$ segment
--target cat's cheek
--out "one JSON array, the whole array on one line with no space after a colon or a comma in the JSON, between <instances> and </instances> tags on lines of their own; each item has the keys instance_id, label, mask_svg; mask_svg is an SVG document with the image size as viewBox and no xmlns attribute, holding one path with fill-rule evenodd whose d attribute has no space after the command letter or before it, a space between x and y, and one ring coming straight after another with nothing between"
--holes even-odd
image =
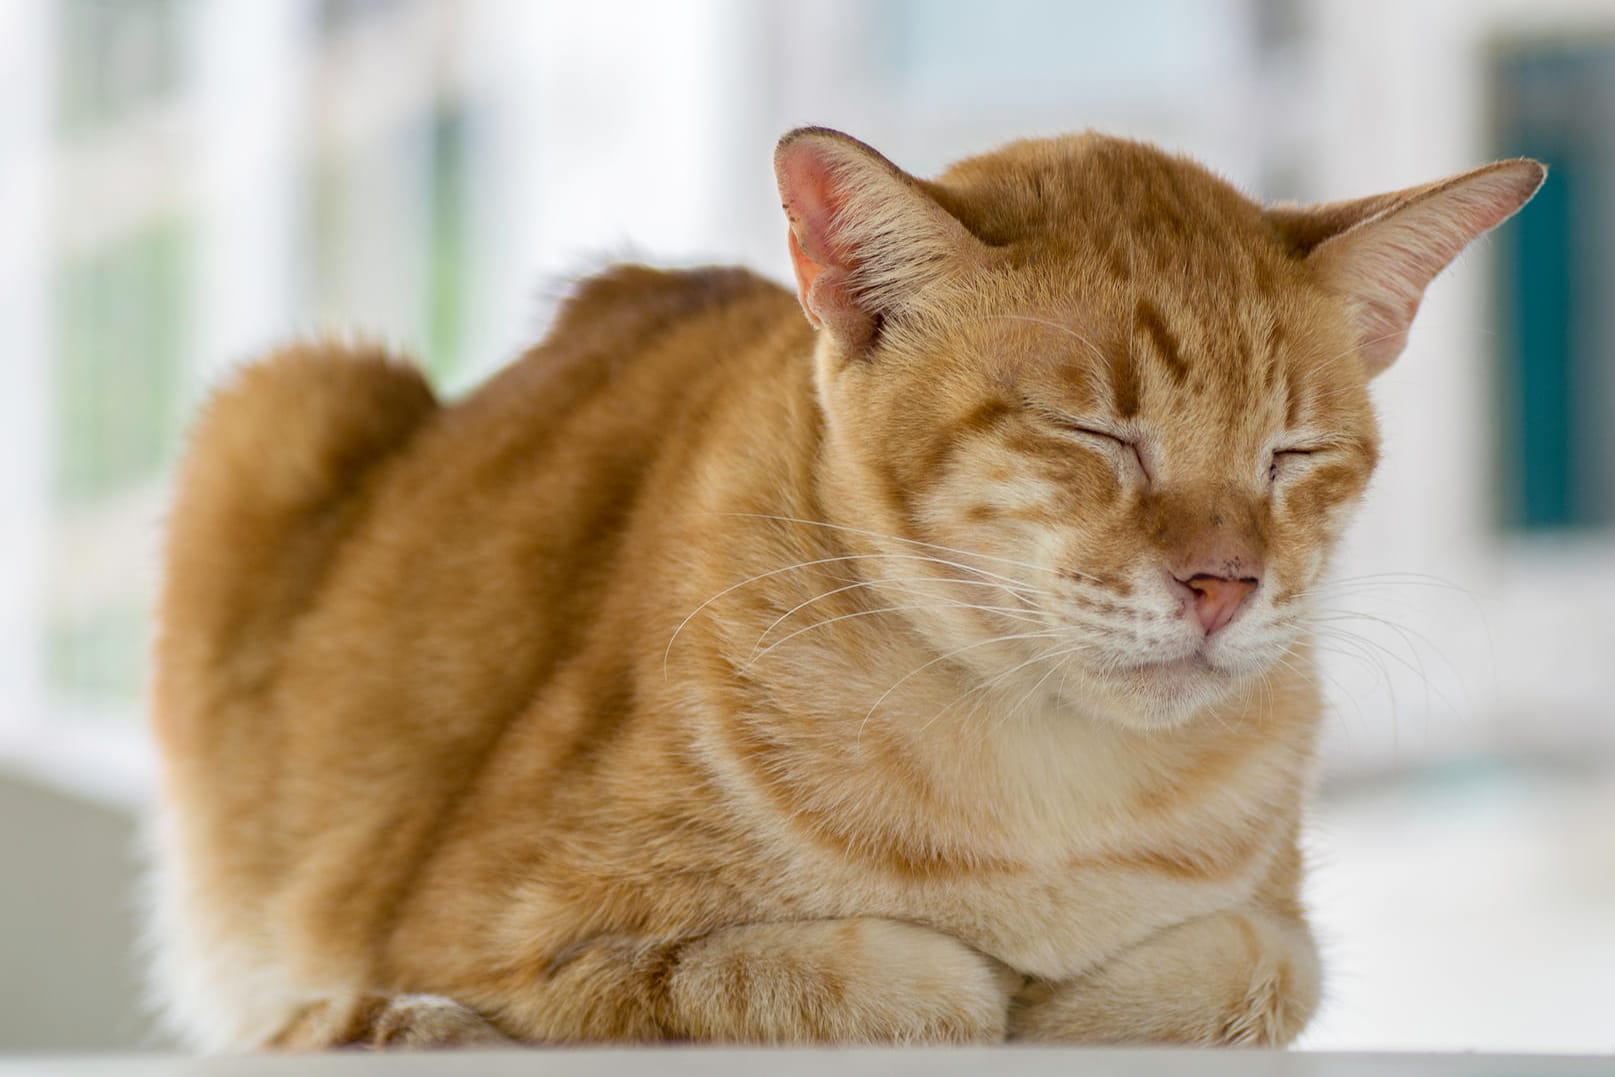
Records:
<instances>
[{"instance_id":1,"label":"cat's cheek","mask_svg":"<svg viewBox=\"0 0 1615 1077\"><path fill-rule=\"evenodd\" d=\"M1268 577L1264 587L1275 614L1284 615L1298 598L1321 583L1329 567L1349 519L1353 503L1337 504L1327 515L1299 519L1283 516L1274 519Z\"/></svg>"},{"instance_id":2,"label":"cat's cheek","mask_svg":"<svg viewBox=\"0 0 1615 1077\"><path fill-rule=\"evenodd\" d=\"M982 460L970 478L962 477L935 491L933 519L951 519L956 530L996 545L1000 542L1018 548L1008 556L1079 571L1100 550L1128 544L1117 540L1127 525L1128 493L1112 468L1103 460L1068 457L1036 457L1020 454L1007 460Z\"/></svg>"},{"instance_id":3,"label":"cat's cheek","mask_svg":"<svg viewBox=\"0 0 1615 1077\"><path fill-rule=\"evenodd\" d=\"M1063 514L1061 568L1085 575L1090 583L1121 596L1134 595L1146 581L1150 565L1144 563L1146 544L1142 541L1131 502L1123 490L1105 489L1097 496L1072 498L1069 509Z\"/></svg>"},{"instance_id":4,"label":"cat's cheek","mask_svg":"<svg viewBox=\"0 0 1615 1077\"><path fill-rule=\"evenodd\" d=\"M1123 525L1139 497L1139 491L1108 458L1093 452L1085 452L1062 461L1058 470L1064 510L1071 518L1095 522L1104 521L1113 525Z\"/></svg>"}]
</instances>

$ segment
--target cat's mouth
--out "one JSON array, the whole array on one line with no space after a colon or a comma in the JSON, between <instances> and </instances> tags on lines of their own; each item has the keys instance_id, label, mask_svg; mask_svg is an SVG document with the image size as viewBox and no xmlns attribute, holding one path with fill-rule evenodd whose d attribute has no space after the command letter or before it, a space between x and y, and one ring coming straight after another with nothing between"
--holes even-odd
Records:
<instances>
[{"instance_id":1,"label":"cat's mouth","mask_svg":"<svg viewBox=\"0 0 1615 1077\"><path fill-rule=\"evenodd\" d=\"M1110 682L1124 698L1132 700L1134 719L1151 728L1173 725L1217 704L1270 664L1264 647L1243 645L1237 648L1219 647L1212 641L1204 641L1176 656L1136 660L1110 667Z\"/></svg>"},{"instance_id":2,"label":"cat's mouth","mask_svg":"<svg viewBox=\"0 0 1615 1077\"><path fill-rule=\"evenodd\" d=\"M1142 662L1122 668L1124 675L1161 680L1170 680L1226 675L1227 671L1216 665L1200 649L1174 659Z\"/></svg>"},{"instance_id":3,"label":"cat's mouth","mask_svg":"<svg viewBox=\"0 0 1615 1077\"><path fill-rule=\"evenodd\" d=\"M1110 668L1114 674L1136 686L1153 685L1157 688L1176 684L1197 685L1224 683L1244 676L1269 664L1274 647L1271 641L1259 635L1257 639L1242 639L1236 643L1218 634L1193 641L1181 641L1180 647L1169 648L1170 657L1132 656Z\"/></svg>"},{"instance_id":4,"label":"cat's mouth","mask_svg":"<svg viewBox=\"0 0 1615 1077\"><path fill-rule=\"evenodd\" d=\"M1146 698L1174 705L1187 705L1202 702L1210 695L1218 695L1227 685L1234 671L1216 663L1199 648L1177 658L1138 662L1116 670L1116 677L1127 689Z\"/></svg>"}]
</instances>

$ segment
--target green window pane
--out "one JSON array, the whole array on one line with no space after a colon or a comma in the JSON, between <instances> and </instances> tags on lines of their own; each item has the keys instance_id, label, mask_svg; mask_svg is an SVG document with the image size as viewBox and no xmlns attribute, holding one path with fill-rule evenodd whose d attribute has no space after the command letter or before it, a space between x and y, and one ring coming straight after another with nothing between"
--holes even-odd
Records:
<instances>
[{"instance_id":1,"label":"green window pane","mask_svg":"<svg viewBox=\"0 0 1615 1077\"><path fill-rule=\"evenodd\" d=\"M460 109L441 112L431 124L431 230L429 238L427 274L428 288L426 334L427 364L440 384L455 372L463 360L469 261L466 193L467 179L466 117Z\"/></svg>"},{"instance_id":2,"label":"green window pane","mask_svg":"<svg viewBox=\"0 0 1615 1077\"><path fill-rule=\"evenodd\" d=\"M154 223L136 234L59 267L56 282L57 351L52 364L55 412L52 493L59 504L84 503L157 476L176 450L187 364L188 285L191 247L190 229L179 221Z\"/></svg>"},{"instance_id":3,"label":"green window pane","mask_svg":"<svg viewBox=\"0 0 1615 1077\"><path fill-rule=\"evenodd\" d=\"M122 604L81 616L55 616L46 628L46 657L48 686L54 696L80 702L130 704L139 701L143 687L142 672L147 646L147 621L138 608Z\"/></svg>"}]
</instances>

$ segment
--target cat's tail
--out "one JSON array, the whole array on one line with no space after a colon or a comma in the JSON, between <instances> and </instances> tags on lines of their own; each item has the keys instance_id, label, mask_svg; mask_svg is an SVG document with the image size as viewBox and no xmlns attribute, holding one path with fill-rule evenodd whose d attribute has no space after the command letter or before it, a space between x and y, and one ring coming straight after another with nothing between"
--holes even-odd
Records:
<instances>
[{"instance_id":1,"label":"cat's tail","mask_svg":"<svg viewBox=\"0 0 1615 1077\"><path fill-rule=\"evenodd\" d=\"M303 609L326 567L331 552L361 512L370 474L438 411L438 404L420 370L374 346L321 343L289 346L241 369L213 395L197 421L179 476L170 520L158 655L159 680L224 677L236 689L249 689L270 671L290 621ZM159 736L184 738L187 706L167 707L158 699ZM188 703L213 694L194 681L172 694Z\"/></svg>"},{"instance_id":2,"label":"cat's tail","mask_svg":"<svg viewBox=\"0 0 1615 1077\"><path fill-rule=\"evenodd\" d=\"M278 738L265 718L283 653L299 617L308 609L344 538L361 519L389 459L430 423L439 406L421 372L376 347L310 344L288 347L240 370L209 400L195 427L180 472L170 520L154 674L154 724L164 766L151 925L156 960L153 986L171 1027L193 1046L238 1046L263 1033L252 1014L274 1016L283 1000L273 973L275 958L245 894L260 893L277 870L270 842L249 839L272 798Z\"/></svg>"}]
</instances>

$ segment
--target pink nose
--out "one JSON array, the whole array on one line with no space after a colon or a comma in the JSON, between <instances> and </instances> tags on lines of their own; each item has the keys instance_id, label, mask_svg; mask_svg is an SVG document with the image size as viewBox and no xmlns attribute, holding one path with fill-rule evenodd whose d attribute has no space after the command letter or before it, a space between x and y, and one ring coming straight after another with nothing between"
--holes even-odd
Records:
<instances>
[{"instance_id":1,"label":"pink nose","mask_svg":"<svg viewBox=\"0 0 1615 1077\"><path fill-rule=\"evenodd\" d=\"M1254 578L1233 579L1207 574L1197 574L1181 582L1194 593L1194 606L1197 617L1208 635L1217 631L1232 621L1245 601L1257 588L1258 580Z\"/></svg>"}]
</instances>

